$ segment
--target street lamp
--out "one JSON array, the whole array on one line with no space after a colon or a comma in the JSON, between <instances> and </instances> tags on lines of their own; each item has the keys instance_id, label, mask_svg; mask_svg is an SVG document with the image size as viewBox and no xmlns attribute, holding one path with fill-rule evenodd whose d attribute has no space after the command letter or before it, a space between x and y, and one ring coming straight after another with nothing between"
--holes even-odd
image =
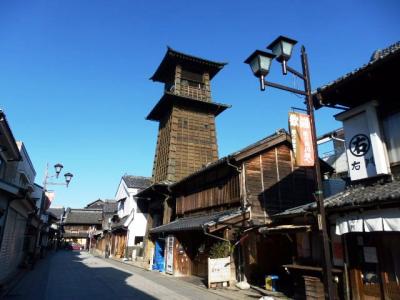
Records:
<instances>
[{"instance_id":1,"label":"street lamp","mask_svg":"<svg viewBox=\"0 0 400 300\"><path fill-rule=\"evenodd\" d=\"M267 75L269 72L272 61L275 57L275 55L270 53L258 50L256 50L246 59L245 63L249 64L252 70L254 75L259 78L260 78L260 86L261 90L265 90L264 79Z\"/></svg>"},{"instance_id":2,"label":"street lamp","mask_svg":"<svg viewBox=\"0 0 400 300\"><path fill-rule=\"evenodd\" d=\"M65 173L64 175L66 183L67 188L73 176L73 174L68 172L69 173Z\"/></svg>"},{"instance_id":3,"label":"street lamp","mask_svg":"<svg viewBox=\"0 0 400 300\"><path fill-rule=\"evenodd\" d=\"M55 165L54 166L56 173L56 177L57 179L63 167L63 165L59 163L58 163Z\"/></svg>"},{"instance_id":4,"label":"street lamp","mask_svg":"<svg viewBox=\"0 0 400 300\"><path fill-rule=\"evenodd\" d=\"M64 174L65 179L65 183L51 182L49 182L49 179L54 178L58 178L60 173L63 168L63 165L59 163L55 164L54 167L55 171L55 175L50 175L49 172L49 164L47 163L46 167L44 180L43 183L43 187L45 191L47 190L47 186L50 185L64 185L67 187L68 187L70 182L71 182L73 175L74 174L70 173L69 172Z\"/></svg>"},{"instance_id":5,"label":"street lamp","mask_svg":"<svg viewBox=\"0 0 400 300\"><path fill-rule=\"evenodd\" d=\"M328 299L334 299L334 294L332 276L332 268L329 244L326 221L326 217L323 196L323 191L318 152L317 145L317 141L314 116L314 109L312 101L310 78L307 54L304 46L301 47L301 55L302 73L298 72L287 65L287 61L291 58L293 48L297 41L283 36L278 36L267 48L271 50L273 54L262 51L256 51L245 60L245 63L250 65L254 75L259 78L261 90L265 90L265 86L269 86L301 95L305 96L305 101L307 108L307 113L310 119L312 143L314 150L314 160L315 172L317 183L317 189L314 193L319 211L318 219L319 229L322 233L324 257L324 275L325 297ZM304 81L304 91L279 84L266 81L264 77L268 74L272 59L272 56L276 57L278 61L282 64L282 71L285 76L288 71L299 78ZM266 64L262 65L262 62L268 60L268 68L265 68Z\"/></svg>"},{"instance_id":6,"label":"street lamp","mask_svg":"<svg viewBox=\"0 0 400 300\"><path fill-rule=\"evenodd\" d=\"M293 47L298 42L294 40L283 36L280 36L274 40L268 47L267 45L267 49L271 50L273 54L277 57L277 61L281 62L282 64L282 71L285 76L287 73L287 61L291 58Z\"/></svg>"}]
</instances>

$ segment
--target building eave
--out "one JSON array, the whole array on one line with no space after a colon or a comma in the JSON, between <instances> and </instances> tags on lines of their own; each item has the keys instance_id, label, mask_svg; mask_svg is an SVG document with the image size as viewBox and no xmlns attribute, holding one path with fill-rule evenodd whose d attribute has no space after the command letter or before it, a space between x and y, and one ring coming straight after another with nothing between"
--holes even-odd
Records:
<instances>
[{"instance_id":1,"label":"building eave","mask_svg":"<svg viewBox=\"0 0 400 300\"><path fill-rule=\"evenodd\" d=\"M217 116L225 110L231 107L230 105L212 102L207 102L177 95L172 93L166 92L161 98L146 118L148 120L155 121L159 121L165 116L167 111L175 105L190 108L195 109Z\"/></svg>"},{"instance_id":2,"label":"building eave","mask_svg":"<svg viewBox=\"0 0 400 300\"><path fill-rule=\"evenodd\" d=\"M396 73L400 65L400 42L398 42L383 50L383 54L374 57L366 64L348 73L329 83L318 88L313 94L314 107L319 108L325 106L331 106L354 107L368 101L382 97L383 94L390 95L397 89L396 76L391 75Z\"/></svg>"},{"instance_id":3,"label":"building eave","mask_svg":"<svg viewBox=\"0 0 400 300\"><path fill-rule=\"evenodd\" d=\"M0 138L0 145L5 144L5 145L4 149L0 148L0 150L9 162L10 161L20 161L22 158L20 152L13 134L5 116L4 112L0 110L0 133L1 131Z\"/></svg>"},{"instance_id":4,"label":"building eave","mask_svg":"<svg viewBox=\"0 0 400 300\"><path fill-rule=\"evenodd\" d=\"M228 63L222 62L218 62L212 61L191 55L179 52L167 46L167 51L162 61L155 72L150 79L154 81L162 82L166 82L169 75L174 73L174 70L172 70L176 65L187 66L191 69L204 70L209 73L211 79Z\"/></svg>"}]
</instances>

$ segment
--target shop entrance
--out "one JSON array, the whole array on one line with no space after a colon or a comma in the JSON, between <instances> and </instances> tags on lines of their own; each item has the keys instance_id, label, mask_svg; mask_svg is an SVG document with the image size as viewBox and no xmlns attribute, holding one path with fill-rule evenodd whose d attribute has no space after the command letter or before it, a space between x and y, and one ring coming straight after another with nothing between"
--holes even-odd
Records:
<instances>
[{"instance_id":1,"label":"shop entrance","mask_svg":"<svg viewBox=\"0 0 400 300\"><path fill-rule=\"evenodd\" d=\"M368 300L383 299L400 300L400 235L397 233L364 233L362 234L351 234L348 239L349 258L351 266L351 278L353 290L353 297L356 299L363 299Z\"/></svg>"}]
</instances>

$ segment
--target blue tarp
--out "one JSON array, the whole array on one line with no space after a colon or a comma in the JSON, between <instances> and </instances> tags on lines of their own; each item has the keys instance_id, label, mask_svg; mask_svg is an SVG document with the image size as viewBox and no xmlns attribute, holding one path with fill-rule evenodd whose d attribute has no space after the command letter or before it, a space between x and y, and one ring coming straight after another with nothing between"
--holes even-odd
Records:
<instances>
[{"instance_id":1,"label":"blue tarp","mask_svg":"<svg viewBox=\"0 0 400 300\"><path fill-rule=\"evenodd\" d=\"M155 250L153 262L153 266L152 268L153 270L157 270L164 273L165 269L164 251L164 247L165 243L164 240L157 239L155 245Z\"/></svg>"}]
</instances>

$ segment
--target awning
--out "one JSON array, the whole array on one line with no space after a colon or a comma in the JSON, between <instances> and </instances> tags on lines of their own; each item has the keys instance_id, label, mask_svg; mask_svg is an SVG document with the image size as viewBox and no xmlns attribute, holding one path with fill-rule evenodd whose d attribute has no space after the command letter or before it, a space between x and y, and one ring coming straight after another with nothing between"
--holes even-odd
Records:
<instances>
[{"instance_id":1,"label":"awning","mask_svg":"<svg viewBox=\"0 0 400 300\"><path fill-rule=\"evenodd\" d=\"M263 227L259 229L259 233L264 234L279 234L283 233L283 234L287 233L300 232L306 232L311 231L311 225L276 225L278 226L270 227Z\"/></svg>"},{"instance_id":2,"label":"awning","mask_svg":"<svg viewBox=\"0 0 400 300\"><path fill-rule=\"evenodd\" d=\"M211 232L239 222L248 219L250 213L246 212L241 211L243 210L233 209L235 210L230 210L216 213L208 215L201 215L182 218L176 220L167 224L154 228L149 231L152 233L174 232L185 231L202 231L204 227Z\"/></svg>"},{"instance_id":3,"label":"awning","mask_svg":"<svg viewBox=\"0 0 400 300\"><path fill-rule=\"evenodd\" d=\"M351 232L377 232L381 231L390 232L400 232L400 210L397 208L391 209L369 211L358 214L354 214L341 217L336 219L336 234L339 235L345 234Z\"/></svg>"}]
</instances>

